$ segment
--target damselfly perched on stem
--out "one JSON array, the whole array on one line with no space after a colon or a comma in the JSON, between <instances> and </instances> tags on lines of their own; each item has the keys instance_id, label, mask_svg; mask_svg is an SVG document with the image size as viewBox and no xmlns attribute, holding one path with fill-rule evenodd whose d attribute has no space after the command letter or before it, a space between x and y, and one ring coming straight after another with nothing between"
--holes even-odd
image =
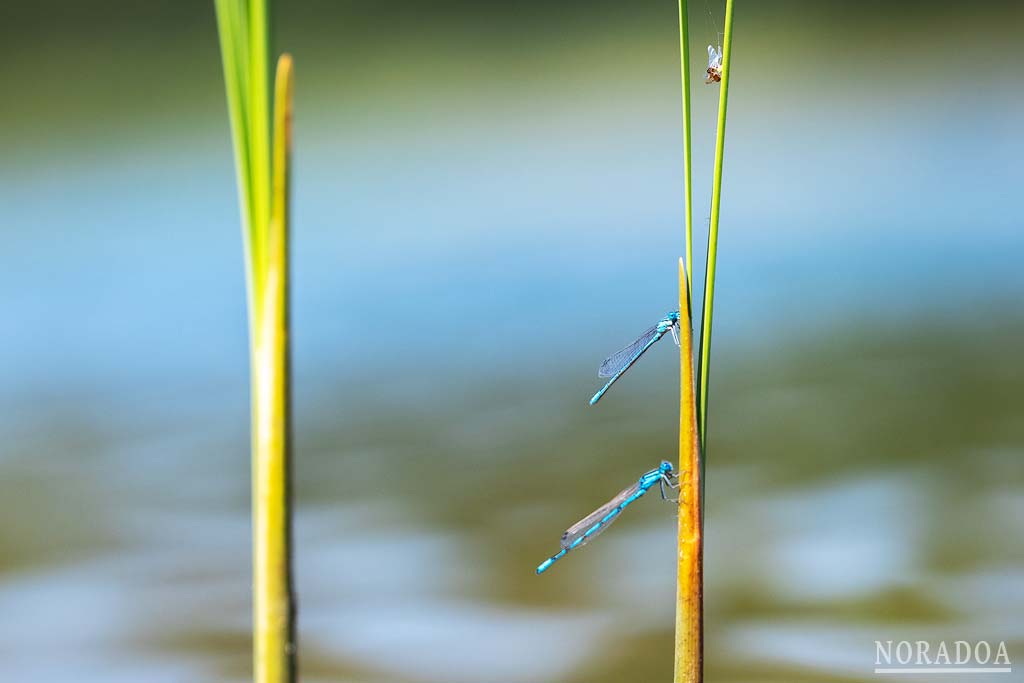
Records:
<instances>
[{"instance_id":1,"label":"damselfly perched on stem","mask_svg":"<svg viewBox=\"0 0 1024 683\"><path fill-rule=\"evenodd\" d=\"M641 497L656 484L660 485L662 500L671 500L666 495L665 488L676 489L679 485L671 463L663 460L658 467L646 472L634 483L623 490L607 503L568 528L561 537L561 550L538 566L535 573L541 574L569 552L585 545L609 527L619 516L621 512L633 502Z\"/></svg>"},{"instance_id":2,"label":"damselfly perched on stem","mask_svg":"<svg viewBox=\"0 0 1024 683\"><path fill-rule=\"evenodd\" d=\"M613 384L655 343L663 337L666 333L670 332L677 346L679 345L679 311L672 311L627 346L605 359L600 366L598 372L598 377L610 377L609 382L590 399L590 405L596 404Z\"/></svg>"}]
</instances>

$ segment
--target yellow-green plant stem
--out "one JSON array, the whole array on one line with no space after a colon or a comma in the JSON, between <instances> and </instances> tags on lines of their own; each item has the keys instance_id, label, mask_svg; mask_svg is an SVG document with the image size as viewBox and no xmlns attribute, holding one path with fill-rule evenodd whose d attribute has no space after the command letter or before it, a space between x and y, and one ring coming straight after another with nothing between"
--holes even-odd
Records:
<instances>
[{"instance_id":1,"label":"yellow-green plant stem","mask_svg":"<svg viewBox=\"0 0 1024 683\"><path fill-rule=\"evenodd\" d=\"M244 0L215 0L215 6L233 145L242 224L245 277L249 312L255 311L254 265L257 261L254 235L256 222L253 204L253 177L251 161L250 108L248 28L247 6ZM250 315L250 352L254 348L255 321Z\"/></svg>"},{"instance_id":2,"label":"yellow-green plant stem","mask_svg":"<svg viewBox=\"0 0 1024 683\"><path fill-rule=\"evenodd\" d=\"M674 676L674 683L701 683L703 678L703 576L702 509L700 480L699 437L694 376L693 327L691 304L693 261L691 111L690 75L687 0L679 0L678 6L683 133L685 239L685 261L679 263L680 356L680 403L679 488L677 559L677 589Z\"/></svg>"},{"instance_id":3,"label":"yellow-green plant stem","mask_svg":"<svg viewBox=\"0 0 1024 683\"><path fill-rule=\"evenodd\" d=\"M691 306L687 274L681 259L679 264L680 372L679 476L677 586L674 683L701 683L703 675L703 537L701 465L697 420L694 374Z\"/></svg>"},{"instance_id":4,"label":"yellow-green plant stem","mask_svg":"<svg viewBox=\"0 0 1024 683\"><path fill-rule=\"evenodd\" d=\"M249 117L250 155L251 172L254 180L252 192L253 222L255 262L259 263L264 259L269 235L267 223L271 220L271 149L269 95L270 73L268 64L270 47L267 0L248 0L248 27L249 75L248 80L250 113ZM264 274L257 270L255 284L259 287L259 279Z\"/></svg>"},{"instance_id":5,"label":"yellow-green plant stem","mask_svg":"<svg viewBox=\"0 0 1024 683\"><path fill-rule=\"evenodd\" d=\"M217 19L236 166L242 218L248 303L250 312L258 309L256 298L264 272L267 227L270 217L270 133L267 56L269 52L266 0L214 0ZM254 344L256 331L255 318L250 315L250 347Z\"/></svg>"},{"instance_id":6,"label":"yellow-green plant stem","mask_svg":"<svg viewBox=\"0 0 1024 683\"><path fill-rule=\"evenodd\" d=\"M685 267L688 289L692 290L693 257L692 252L693 238L692 215L692 167L691 134L690 77L688 28L688 9L686 0L678 0L681 79L681 87L683 130L684 184L685 240Z\"/></svg>"},{"instance_id":7,"label":"yellow-green plant stem","mask_svg":"<svg viewBox=\"0 0 1024 683\"><path fill-rule=\"evenodd\" d=\"M700 353L700 364L698 374L699 397L698 410L701 452L706 458L707 448L708 394L713 309L717 256L718 237L727 106L731 67L733 0L726 0L722 74L716 141L710 222L706 266L704 298L701 326Z\"/></svg>"},{"instance_id":8,"label":"yellow-green plant stem","mask_svg":"<svg viewBox=\"0 0 1024 683\"><path fill-rule=\"evenodd\" d=\"M274 87L273 136L271 140L268 12L266 0L214 0L220 41L241 208L249 318L252 402L253 608L253 666L255 683L290 683L295 680L295 619L291 557L291 437L289 321L289 236L292 61L286 54L279 60Z\"/></svg>"},{"instance_id":9,"label":"yellow-green plant stem","mask_svg":"<svg viewBox=\"0 0 1024 683\"><path fill-rule=\"evenodd\" d=\"M295 678L295 612L293 599L291 529L291 433L289 323L289 163L291 139L292 61L289 55L282 55L278 62L274 102L273 173L271 210L266 241L266 262L257 316L258 332L256 337L255 392L254 494L253 499L254 533L254 671L256 683L288 683Z\"/></svg>"}]
</instances>

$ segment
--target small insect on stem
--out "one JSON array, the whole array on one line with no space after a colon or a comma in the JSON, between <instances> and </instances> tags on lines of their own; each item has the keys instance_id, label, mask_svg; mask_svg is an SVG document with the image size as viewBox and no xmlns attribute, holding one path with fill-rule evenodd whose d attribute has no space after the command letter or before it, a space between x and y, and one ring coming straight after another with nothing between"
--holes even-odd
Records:
<instances>
[{"instance_id":1,"label":"small insect on stem","mask_svg":"<svg viewBox=\"0 0 1024 683\"><path fill-rule=\"evenodd\" d=\"M710 45L708 47L709 65L707 71L707 77L704 83L708 84L721 82L722 78L722 68L723 58L722 49L720 46L716 49Z\"/></svg>"}]
</instances>

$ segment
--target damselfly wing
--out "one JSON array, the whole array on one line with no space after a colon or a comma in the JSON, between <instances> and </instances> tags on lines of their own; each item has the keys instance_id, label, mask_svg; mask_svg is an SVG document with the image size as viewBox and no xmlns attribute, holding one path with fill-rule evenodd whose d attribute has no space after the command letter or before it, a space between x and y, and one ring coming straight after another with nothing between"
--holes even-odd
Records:
<instances>
[{"instance_id":1,"label":"damselfly wing","mask_svg":"<svg viewBox=\"0 0 1024 683\"><path fill-rule=\"evenodd\" d=\"M621 504L636 494L640 489L640 482L636 482L623 490L607 503L591 513L568 528L561 537L560 544L563 549L573 546L577 539L584 537L575 547L584 545L604 531L618 518L620 510L617 510ZM598 523L602 523L600 527L588 535L583 536ZM615 515L602 522L613 510L617 511Z\"/></svg>"}]
</instances>

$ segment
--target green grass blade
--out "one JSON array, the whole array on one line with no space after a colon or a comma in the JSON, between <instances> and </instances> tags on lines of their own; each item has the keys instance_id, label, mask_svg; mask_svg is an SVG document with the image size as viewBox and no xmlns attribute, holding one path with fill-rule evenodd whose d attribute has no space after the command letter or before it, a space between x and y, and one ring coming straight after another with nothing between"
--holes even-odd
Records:
<instances>
[{"instance_id":1,"label":"green grass blade","mask_svg":"<svg viewBox=\"0 0 1024 683\"><path fill-rule=\"evenodd\" d=\"M270 83L268 9L266 0L251 0L248 4L248 46L249 80L248 84L249 112L248 120L251 149L250 161L253 181L252 198L254 225L253 262L260 265L266 257L268 228L267 223L270 219L271 205L271 156L269 89ZM257 287L263 269L257 268Z\"/></svg>"},{"instance_id":2,"label":"green grass blade","mask_svg":"<svg viewBox=\"0 0 1024 683\"><path fill-rule=\"evenodd\" d=\"M239 0L215 0L215 7L233 145L242 225L247 294L249 301L249 310L253 310L254 298L252 263L253 221L251 157L248 106L249 89L248 84L248 45L244 3ZM250 334L255 334L251 325Z\"/></svg>"},{"instance_id":3,"label":"green grass blade","mask_svg":"<svg viewBox=\"0 0 1024 683\"><path fill-rule=\"evenodd\" d=\"M685 269L688 291L692 291L693 253L692 196L692 166L691 131L690 77L687 0L679 0L678 6L680 53L682 110L683 130L684 186L685 238Z\"/></svg>"},{"instance_id":4,"label":"green grass blade","mask_svg":"<svg viewBox=\"0 0 1024 683\"><path fill-rule=\"evenodd\" d=\"M292 60L287 54L279 59L275 85L272 213L268 218L265 238L266 254L258 319L259 323L255 356L254 457L254 671L256 683L288 683L295 678L295 616L293 594L291 512L291 405L289 293L289 216L292 97Z\"/></svg>"},{"instance_id":5,"label":"green grass blade","mask_svg":"<svg viewBox=\"0 0 1024 683\"><path fill-rule=\"evenodd\" d=\"M699 394L699 419L702 460L706 459L707 449L708 394L713 311L721 195L721 191L728 93L730 79L731 61L733 0L726 0L722 74L716 141L711 212L706 267L704 301L701 325L700 354L700 365L698 374Z\"/></svg>"},{"instance_id":6,"label":"green grass blade","mask_svg":"<svg viewBox=\"0 0 1024 683\"><path fill-rule=\"evenodd\" d=\"M289 274L288 234L292 91L292 61L287 55L280 59L275 85L273 141L271 135L269 100L269 30L266 0L214 0L220 41L241 208L248 302L252 383L253 567L253 670L255 683L291 683L295 678L295 622L291 558L291 462Z\"/></svg>"}]
</instances>

